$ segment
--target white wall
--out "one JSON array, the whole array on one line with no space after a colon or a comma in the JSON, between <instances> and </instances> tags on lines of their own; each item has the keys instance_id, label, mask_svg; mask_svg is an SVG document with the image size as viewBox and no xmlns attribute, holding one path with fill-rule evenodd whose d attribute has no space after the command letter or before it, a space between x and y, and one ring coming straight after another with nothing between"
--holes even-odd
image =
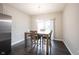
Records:
<instances>
[{"instance_id":1,"label":"white wall","mask_svg":"<svg viewBox=\"0 0 79 59\"><path fill-rule=\"evenodd\" d=\"M26 14L25 14L22 12L16 9L11 6L10 6L7 4L3 4L3 13L9 15L13 16L12 17L12 45L13 45L23 40L24 40L24 32L28 31L30 28L30 16Z\"/></svg>"},{"instance_id":2,"label":"white wall","mask_svg":"<svg viewBox=\"0 0 79 59\"><path fill-rule=\"evenodd\" d=\"M32 23L31 28L32 30L36 30L37 29L35 21L37 20L35 19L51 19L51 20L55 19L55 35L56 39L61 40L62 40L62 12L56 12L58 13L45 14L40 15L32 16L31 25Z\"/></svg>"},{"instance_id":3,"label":"white wall","mask_svg":"<svg viewBox=\"0 0 79 59\"><path fill-rule=\"evenodd\" d=\"M69 4L65 7L63 15L63 36L64 42L67 47L71 53L72 54L79 54L79 4Z\"/></svg>"}]
</instances>

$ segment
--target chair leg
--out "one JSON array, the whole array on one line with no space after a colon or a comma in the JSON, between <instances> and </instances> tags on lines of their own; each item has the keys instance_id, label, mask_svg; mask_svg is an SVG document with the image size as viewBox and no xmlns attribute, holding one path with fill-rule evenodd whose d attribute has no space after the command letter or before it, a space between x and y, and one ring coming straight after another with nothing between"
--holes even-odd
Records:
<instances>
[{"instance_id":1,"label":"chair leg","mask_svg":"<svg viewBox=\"0 0 79 59\"><path fill-rule=\"evenodd\" d=\"M42 52L43 50L43 37L42 39Z\"/></svg>"},{"instance_id":2,"label":"chair leg","mask_svg":"<svg viewBox=\"0 0 79 59\"><path fill-rule=\"evenodd\" d=\"M37 55L38 53L38 39L37 41Z\"/></svg>"},{"instance_id":3,"label":"chair leg","mask_svg":"<svg viewBox=\"0 0 79 59\"><path fill-rule=\"evenodd\" d=\"M40 39L40 53L41 51L41 37Z\"/></svg>"},{"instance_id":4,"label":"chair leg","mask_svg":"<svg viewBox=\"0 0 79 59\"><path fill-rule=\"evenodd\" d=\"M50 56L51 54L51 38L50 40Z\"/></svg>"}]
</instances>

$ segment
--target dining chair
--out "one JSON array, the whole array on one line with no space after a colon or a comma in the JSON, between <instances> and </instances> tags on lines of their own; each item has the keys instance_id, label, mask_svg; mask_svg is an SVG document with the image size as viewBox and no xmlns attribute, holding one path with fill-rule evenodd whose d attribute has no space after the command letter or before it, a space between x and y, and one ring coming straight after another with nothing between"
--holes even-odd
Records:
<instances>
[{"instance_id":1,"label":"dining chair","mask_svg":"<svg viewBox=\"0 0 79 59\"><path fill-rule=\"evenodd\" d=\"M49 40L50 52L50 56L51 54L51 46L52 48L51 44L53 44L51 42L52 30L51 31L49 34Z\"/></svg>"},{"instance_id":2,"label":"dining chair","mask_svg":"<svg viewBox=\"0 0 79 59\"><path fill-rule=\"evenodd\" d=\"M45 35L44 34L42 38L46 40L44 42L48 41L48 45L50 48L50 55L51 53L51 41L52 29L48 35L48 39L47 41L47 36Z\"/></svg>"},{"instance_id":3,"label":"dining chair","mask_svg":"<svg viewBox=\"0 0 79 59\"><path fill-rule=\"evenodd\" d=\"M38 48L38 36L37 31L30 31L31 35L31 48L35 47L36 45Z\"/></svg>"},{"instance_id":4,"label":"dining chair","mask_svg":"<svg viewBox=\"0 0 79 59\"><path fill-rule=\"evenodd\" d=\"M48 36L49 39L51 39L52 31L53 30L51 30ZM43 37L43 39L46 39L47 38L44 34Z\"/></svg>"},{"instance_id":5,"label":"dining chair","mask_svg":"<svg viewBox=\"0 0 79 59\"><path fill-rule=\"evenodd\" d=\"M30 33L25 32L24 35L25 33L25 48L29 47L30 45L30 40L31 42L30 38L31 39L30 35L31 37Z\"/></svg>"}]
</instances>

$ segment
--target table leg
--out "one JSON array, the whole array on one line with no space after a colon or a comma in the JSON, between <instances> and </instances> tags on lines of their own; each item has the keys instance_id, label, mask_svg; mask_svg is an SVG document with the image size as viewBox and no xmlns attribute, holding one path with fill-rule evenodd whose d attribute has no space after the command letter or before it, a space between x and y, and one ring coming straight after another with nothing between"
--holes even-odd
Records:
<instances>
[{"instance_id":1,"label":"table leg","mask_svg":"<svg viewBox=\"0 0 79 59\"><path fill-rule=\"evenodd\" d=\"M40 39L40 54L41 52L41 40L42 36Z\"/></svg>"},{"instance_id":2,"label":"table leg","mask_svg":"<svg viewBox=\"0 0 79 59\"><path fill-rule=\"evenodd\" d=\"M46 51L47 56L48 54L48 35L46 35L47 39Z\"/></svg>"},{"instance_id":3,"label":"table leg","mask_svg":"<svg viewBox=\"0 0 79 59\"><path fill-rule=\"evenodd\" d=\"M25 33L25 48L27 48L27 35Z\"/></svg>"}]
</instances>

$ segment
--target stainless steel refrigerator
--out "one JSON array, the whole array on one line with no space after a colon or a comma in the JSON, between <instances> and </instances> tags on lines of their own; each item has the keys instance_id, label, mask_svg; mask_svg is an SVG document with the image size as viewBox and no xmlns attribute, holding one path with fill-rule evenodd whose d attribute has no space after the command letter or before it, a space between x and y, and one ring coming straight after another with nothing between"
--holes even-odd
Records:
<instances>
[{"instance_id":1,"label":"stainless steel refrigerator","mask_svg":"<svg viewBox=\"0 0 79 59\"><path fill-rule=\"evenodd\" d=\"M11 50L11 25L12 23L11 16L3 14L0 13L0 52L1 56L3 54L9 54Z\"/></svg>"}]
</instances>

